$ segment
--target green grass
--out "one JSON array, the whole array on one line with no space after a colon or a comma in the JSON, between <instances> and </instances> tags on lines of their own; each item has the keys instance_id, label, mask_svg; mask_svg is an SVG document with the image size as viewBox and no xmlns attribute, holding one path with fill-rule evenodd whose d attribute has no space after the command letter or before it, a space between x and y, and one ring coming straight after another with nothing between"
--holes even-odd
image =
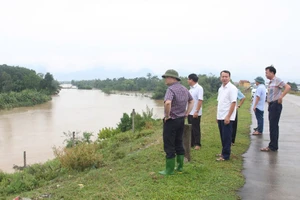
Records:
<instances>
[{"instance_id":1,"label":"green grass","mask_svg":"<svg viewBox=\"0 0 300 200\"><path fill-rule=\"evenodd\" d=\"M290 91L289 94L294 94L292 95L300 96L300 92L298 91Z\"/></svg>"},{"instance_id":2,"label":"green grass","mask_svg":"<svg viewBox=\"0 0 300 200\"><path fill-rule=\"evenodd\" d=\"M204 104L203 113L201 124L202 136L202 147L200 151L191 150L191 162L185 163L183 173L165 177L158 174L158 171L163 170L165 166L165 154L163 149L161 121L157 121L153 128L153 132L149 131L145 134L126 132L111 139L99 144L99 150L103 156L103 165L101 168L88 170L82 172L68 171L53 180L49 181L41 187L36 189L19 194L14 194L0 199L11 199L16 196L37 198L44 194L51 194L51 199L126 199L130 200L135 199L189 199L240 199L236 192L245 182L242 173L242 154L246 151L249 146L249 126L251 123L251 117L249 112L250 102L249 95L243 106L239 111L239 118L238 131L236 141L236 145L232 147L232 151L231 160L223 162L216 162L215 154L221 152L221 144L216 119L216 99L212 99Z\"/></svg>"}]
</instances>

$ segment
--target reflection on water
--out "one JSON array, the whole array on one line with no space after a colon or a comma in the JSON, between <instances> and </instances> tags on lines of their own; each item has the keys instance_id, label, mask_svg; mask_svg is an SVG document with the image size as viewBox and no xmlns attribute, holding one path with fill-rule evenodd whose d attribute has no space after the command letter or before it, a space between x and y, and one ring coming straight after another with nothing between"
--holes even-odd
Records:
<instances>
[{"instance_id":1,"label":"reflection on water","mask_svg":"<svg viewBox=\"0 0 300 200\"><path fill-rule=\"evenodd\" d=\"M61 91L59 95L53 97L52 101L32 107L18 108L6 111L0 111L0 169L7 172L13 172L12 168L13 164L22 165L23 161L23 151L27 152L27 163L44 162L53 157L52 146L63 146L63 132L73 131L80 132L86 131L93 132L95 136L101 128L108 127L115 127L120 120L124 112L131 113L133 109L140 113L146 110L146 107L153 108L154 117L159 118L163 117L163 102L153 100L147 97L132 95L121 95L119 94L107 95L98 90L85 90L67 89Z\"/></svg>"}]
</instances>

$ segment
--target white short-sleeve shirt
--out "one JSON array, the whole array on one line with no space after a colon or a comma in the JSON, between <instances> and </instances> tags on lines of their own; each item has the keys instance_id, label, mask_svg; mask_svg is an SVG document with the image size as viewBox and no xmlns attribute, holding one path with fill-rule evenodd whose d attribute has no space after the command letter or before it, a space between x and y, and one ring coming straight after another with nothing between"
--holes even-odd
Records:
<instances>
[{"instance_id":1,"label":"white short-sleeve shirt","mask_svg":"<svg viewBox=\"0 0 300 200\"><path fill-rule=\"evenodd\" d=\"M232 103L237 101L237 97L238 89L230 82L224 86L223 85L219 88L218 95L218 99L217 97L218 102L217 115L217 120L224 120L228 114ZM234 121L236 116L236 106L230 118L231 121Z\"/></svg>"},{"instance_id":2,"label":"white short-sleeve shirt","mask_svg":"<svg viewBox=\"0 0 300 200\"><path fill-rule=\"evenodd\" d=\"M193 108L189 114L189 115L193 115L196 111L198 102L199 100L203 100L203 90L202 86L201 86L197 83L193 86L191 86L189 91L192 97L193 97L194 103ZM202 105L198 113L199 116L202 115Z\"/></svg>"}]
</instances>

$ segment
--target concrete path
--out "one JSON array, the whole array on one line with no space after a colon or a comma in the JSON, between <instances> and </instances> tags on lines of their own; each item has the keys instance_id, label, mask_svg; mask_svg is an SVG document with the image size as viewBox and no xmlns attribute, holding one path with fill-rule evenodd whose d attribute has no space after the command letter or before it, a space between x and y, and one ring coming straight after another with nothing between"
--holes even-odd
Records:
<instances>
[{"instance_id":1,"label":"concrete path","mask_svg":"<svg viewBox=\"0 0 300 200\"><path fill-rule=\"evenodd\" d=\"M279 148L278 152L262 152L258 149L262 147L267 147L269 142L268 114L267 105L265 109L264 130L263 136L251 136L251 144L249 149L244 155L244 168L243 173L246 179L246 183L243 188L240 189L239 194L243 200L300 200L300 119L300 96L288 95L284 98L283 107L279 124L280 129L279 134ZM256 120L254 115L252 115L253 123L251 130L251 134L255 125L256 128Z\"/></svg>"}]
</instances>

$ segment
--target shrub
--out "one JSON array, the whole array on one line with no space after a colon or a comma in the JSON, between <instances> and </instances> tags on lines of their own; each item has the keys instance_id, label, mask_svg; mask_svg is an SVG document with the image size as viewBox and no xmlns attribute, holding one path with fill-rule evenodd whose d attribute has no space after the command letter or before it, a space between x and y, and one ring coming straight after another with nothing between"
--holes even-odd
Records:
<instances>
[{"instance_id":1,"label":"shrub","mask_svg":"<svg viewBox=\"0 0 300 200\"><path fill-rule=\"evenodd\" d=\"M8 195L10 194L19 193L23 191L27 191L40 187L45 184L49 181L54 179L64 173L61 168L58 160L52 160L54 161L49 161L43 164L34 164L30 166L28 166L22 171L15 172L14 174L7 174L0 171L0 196Z\"/></svg>"},{"instance_id":2,"label":"shrub","mask_svg":"<svg viewBox=\"0 0 300 200\"><path fill-rule=\"evenodd\" d=\"M104 127L106 128L101 129L98 135L98 139L102 140L105 139L111 138L113 136L121 132L120 131L119 129L110 128Z\"/></svg>"},{"instance_id":3,"label":"shrub","mask_svg":"<svg viewBox=\"0 0 300 200\"><path fill-rule=\"evenodd\" d=\"M83 136L81 136L80 137L79 132L73 132L67 131L69 132L63 132L66 138L64 141L65 144L66 142L66 147L69 148L82 143L90 143L92 142L91 138L93 135L92 133L88 132L83 132Z\"/></svg>"},{"instance_id":4,"label":"shrub","mask_svg":"<svg viewBox=\"0 0 300 200\"><path fill-rule=\"evenodd\" d=\"M146 108L146 111L143 111L142 115L138 113L135 114L134 119L134 126L135 130L140 130L145 127L147 122L151 122L154 121L153 116L153 109L149 109L148 105ZM123 113L123 118L122 116L121 121L118 125L118 130L119 128L121 132L125 132L131 130L132 128L132 116L130 116L126 113Z\"/></svg>"},{"instance_id":5,"label":"shrub","mask_svg":"<svg viewBox=\"0 0 300 200\"><path fill-rule=\"evenodd\" d=\"M16 107L25 106L32 106L34 105L43 103L47 101L51 100L51 97L47 95L42 92L39 92L35 90L24 90L20 92L16 92L2 93L0 95L0 109L4 109Z\"/></svg>"},{"instance_id":6,"label":"shrub","mask_svg":"<svg viewBox=\"0 0 300 200\"><path fill-rule=\"evenodd\" d=\"M147 105L146 107L146 111L144 111L142 112L143 118L144 119L148 120L152 120L153 118L153 107L151 110Z\"/></svg>"},{"instance_id":7,"label":"shrub","mask_svg":"<svg viewBox=\"0 0 300 200\"><path fill-rule=\"evenodd\" d=\"M69 169L81 171L88 168L97 168L101 166L102 160L102 156L101 154L97 152L97 146L98 145L94 144L81 143L71 148L54 148L54 154L58 159L63 167Z\"/></svg>"},{"instance_id":8,"label":"shrub","mask_svg":"<svg viewBox=\"0 0 300 200\"><path fill-rule=\"evenodd\" d=\"M126 113L123 113L123 117L120 119L121 121L118 125L118 130L119 128L121 132L125 132L131 129L132 129L132 120L130 116Z\"/></svg>"},{"instance_id":9,"label":"shrub","mask_svg":"<svg viewBox=\"0 0 300 200\"><path fill-rule=\"evenodd\" d=\"M47 162L43 164L34 164L29 166L24 169L24 173L27 173L32 175L36 177L34 178L40 182L52 180L57 177L62 173L62 170L59 161L56 159Z\"/></svg>"},{"instance_id":10,"label":"shrub","mask_svg":"<svg viewBox=\"0 0 300 200\"><path fill-rule=\"evenodd\" d=\"M149 129L145 129L143 130L142 130L135 135L136 140L137 139L141 137L144 137L150 135L154 133L154 130Z\"/></svg>"},{"instance_id":11,"label":"shrub","mask_svg":"<svg viewBox=\"0 0 300 200\"><path fill-rule=\"evenodd\" d=\"M0 186L0 196L2 196L17 193L24 191L32 190L38 186L38 182L33 175L24 173L22 172L17 172L13 174L6 174L1 172L0 174L1 179Z\"/></svg>"},{"instance_id":12,"label":"shrub","mask_svg":"<svg viewBox=\"0 0 300 200\"><path fill-rule=\"evenodd\" d=\"M128 132L130 131L122 133L121 133L115 136L115 139L119 142L129 142L131 140L132 136L132 132Z\"/></svg>"}]
</instances>

